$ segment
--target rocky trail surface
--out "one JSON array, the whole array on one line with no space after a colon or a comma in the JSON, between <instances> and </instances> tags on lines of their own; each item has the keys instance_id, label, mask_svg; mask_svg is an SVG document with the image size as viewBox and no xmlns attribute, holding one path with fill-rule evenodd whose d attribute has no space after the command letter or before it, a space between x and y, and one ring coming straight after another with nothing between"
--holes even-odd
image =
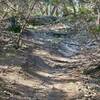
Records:
<instances>
[{"instance_id":1,"label":"rocky trail surface","mask_svg":"<svg viewBox=\"0 0 100 100\"><path fill-rule=\"evenodd\" d=\"M100 74L100 70L96 70L96 69L98 65L98 69L100 69L100 50L95 50L95 52L92 51L92 56L89 50L86 55L84 52L79 55L75 56L71 58L67 58L55 55L47 51L41 49L37 47L37 49L31 48L31 53L32 54L27 53L27 51L29 52L30 50L24 50L24 53L20 50L16 52L16 55L15 55L11 53L4 55L7 56L5 60L5 58L0 58L0 96L1 100L99 100L100 94L100 79L99 81ZM86 70L88 74L88 70L90 71L89 74L85 75L84 72ZM93 74L90 70L91 70L95 71L94 72ZM8 61L8 56L11 59ZM7 63L3 64L3 61ZM18 63L19 67L16 65Z\"/></svg>"},{"instance_id":2,"label":"rocky trail surface","mask_svg":"<svg viewBox=\"0 0 100 100\"><path fill-rule=\"evenodd\" d=\"M95 48L83 48L79 50L79 45L77 50L77 46L72 47L72 45L67 45L65 49L63 50L61 49L66 46L63 44L67 41L67 42L72 44L76 42L71 41L73 42L68 42L65 38L64 42L58 42L56 43L61 44L61 48L60 46L56 44L57 48L55 45L51 45L50 39L43 38L42 34L41 36L37 34L37 35L31 38L29 36L29 39L33 40L33 42L27 41L28 46L22 48L18 50L13 49L15 48L10 48L7 50L0 53L0 100L100 100L100 46L98 42ZM61 53L60 54L58 49L60 49ZM78 50L81 51L77 53L76 50L78 51ZM62 51L63 51L63 55L62 56ZM73 56L73 52L75 53ZM52 36L49 37L52 38Z\"/></svg>"}]
</instances>

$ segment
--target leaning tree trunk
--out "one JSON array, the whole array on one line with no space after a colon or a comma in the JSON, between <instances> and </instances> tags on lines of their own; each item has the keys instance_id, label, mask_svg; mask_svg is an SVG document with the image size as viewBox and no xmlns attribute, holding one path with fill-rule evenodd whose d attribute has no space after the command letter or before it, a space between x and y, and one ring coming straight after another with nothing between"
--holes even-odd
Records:
<instances>
[{"instance_id":1,"label":"leaning tree trunk","mask_svg":"<svg viewBox=\"0 0 100 100\"><path fill-rule=\"evenodd\" d=\"M16 48L18 48L22 46L22 38L21 40L22 35L21 34L24 30L27 24L27 21L25 19L25 22L22 26L20 33L18 37L17 44ZM35 1L31 9L30 10L30 11L27 17L25 18L28 19L29 19L29 18L31 14L31 13L33 10L37 1Z\"/></svg>"}]
</instances>

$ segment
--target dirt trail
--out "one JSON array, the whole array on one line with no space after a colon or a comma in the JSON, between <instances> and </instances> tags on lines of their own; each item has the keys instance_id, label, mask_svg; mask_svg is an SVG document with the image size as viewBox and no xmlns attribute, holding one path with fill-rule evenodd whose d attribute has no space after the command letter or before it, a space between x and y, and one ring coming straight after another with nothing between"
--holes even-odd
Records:
<instances>
[{"instance_id":1,"label":"dirt trail","mask_svg":"<svg viewBox=\"0 0 100 100\"><path fill-rule=\"evenodd\" d=\"M20 51L16 52L16 56L14 56L14 55L9 58L11 58L12 66L8 63L6 61L5 65L1 62L5 61L5 59L1 57L0 60L0 99L3 100L99 100L100 94L96 89L98 88L99 92L100 90L100 85L99 81L94 78L87 76L83 74L83 69L84 69L92 65L92 64L96 64L100 62L100 53L99 49L93 52L94 51L91 51L87 52L87 55L86 56L84 52L79 55L75 56L71 58L65 58L58 55L56 55L48 51L44 50L40 48L35 49L31 48L24 52ZM18 63L19 61L19 68L16 64L16 62ZM99 73L98 71L98 75L100 75ZM91 53L91 52L92 52L92 56ZM15 58L17 59L12 59ZM14 64L15 62L15 66Z\"/></svg>"}]
</instances>

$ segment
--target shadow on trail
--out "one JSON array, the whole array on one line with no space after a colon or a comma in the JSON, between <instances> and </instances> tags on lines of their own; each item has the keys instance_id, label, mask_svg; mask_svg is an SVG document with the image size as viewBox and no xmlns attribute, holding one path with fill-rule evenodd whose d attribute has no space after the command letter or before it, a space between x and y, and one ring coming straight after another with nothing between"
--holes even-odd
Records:
<instances>
[{"instance_id":1,"label":"shadow on trail","mask_svg":"<svg viewBox=\"0 0 100 100\"><path fill-rule=\"evenodd\" d=\"M23 72L24 73L29 77L33 78L34 80L34 77L38 79L39 80L40 80L44 83L53 84L53 82L63 82L61 83L65 82L74 81L78 81L73 79L72 80L68 79L56 79L52 78L52 73L50 73L56 69L52 68L52 66L49 66L51 65L47 63L41 56L33 54L34 50L34 47L31 46L25 49L19 50L11 49L0 55L0 68L5 68L6 66L9 70L10 67L21 67L21 68Z\"/></svg>"},{"instance_id":2,"label":"shadow on trail","mask_svg":"<svg viewBox=\"0 0 100 100\"><path fill-rule=\"evenodd\" d=\"M31 87L16 83L11 84L8 80L3 80L5 79L0 78L0 100L48 100L46 99L47 97L46 98L47 93L46 95L47 92L42 89L43 88Z\"/></svg>"},{"instance_id":3,"label":"shadow on trail","mask_svg":"<svg viewBox=\"0 0 100 100\"><path fill-rule=\"evenodd\" d=\"M54 88L53 89L52 88L48 94L48 99L46 100L68 100L68 98L67 93L62 90L61 90Z\"/></svg>"}]
</instances>

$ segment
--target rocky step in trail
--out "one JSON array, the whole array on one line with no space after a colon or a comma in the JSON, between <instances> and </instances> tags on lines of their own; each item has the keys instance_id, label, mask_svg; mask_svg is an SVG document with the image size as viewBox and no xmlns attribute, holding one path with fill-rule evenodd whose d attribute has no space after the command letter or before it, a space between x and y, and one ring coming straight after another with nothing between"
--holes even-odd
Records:
<instances>
[{"instance_id":1,"label":"rocky step in trail","mask_svg":"<svg viewBox=\"0 0 100 100\"><path fill-rule=\"evenodd\" d=\"M100 75L100 71L98 66L100 66L100 49L98 48L92 50L82 51L79 55L73 56L69 58L65 57L61 57L60 55L57 55L50 51L50 52L46 49L41 48L37 46L37 48L31 47L24 49L12 52L11 50L7 51L6 54L2 54L0 57L0 96L1 100L99 100L100 94L99 89L100 91L100 84L99 79ZM95 71L97 72L85 75L85 70L95 70L96 66L99 69Z\"/></svg>"},{"instance_id":2,"label":"rocky step in trail","mask_svg":"<svg viewBox=\"0 0 100 100\"><path fill-rule=\"evenodd\" d=\"M94 40L94 42L85 32L82 36L80 33L75 34L73 31L71 34L65 32L65 34L63 31L63 35L58 36L60 32L52 31L40 31L36 32L32 30L26 30L23 34L22 32L23 40L23 45L21 49L15 50L15 48L11 47L2 51L0 54L0 99L3 100L99 100L100 96L100 78L99 80L100 74L100 46L99 41ZM29 34L27 36L27 33L31 33Z\"/></svg>"}]
</instances>

